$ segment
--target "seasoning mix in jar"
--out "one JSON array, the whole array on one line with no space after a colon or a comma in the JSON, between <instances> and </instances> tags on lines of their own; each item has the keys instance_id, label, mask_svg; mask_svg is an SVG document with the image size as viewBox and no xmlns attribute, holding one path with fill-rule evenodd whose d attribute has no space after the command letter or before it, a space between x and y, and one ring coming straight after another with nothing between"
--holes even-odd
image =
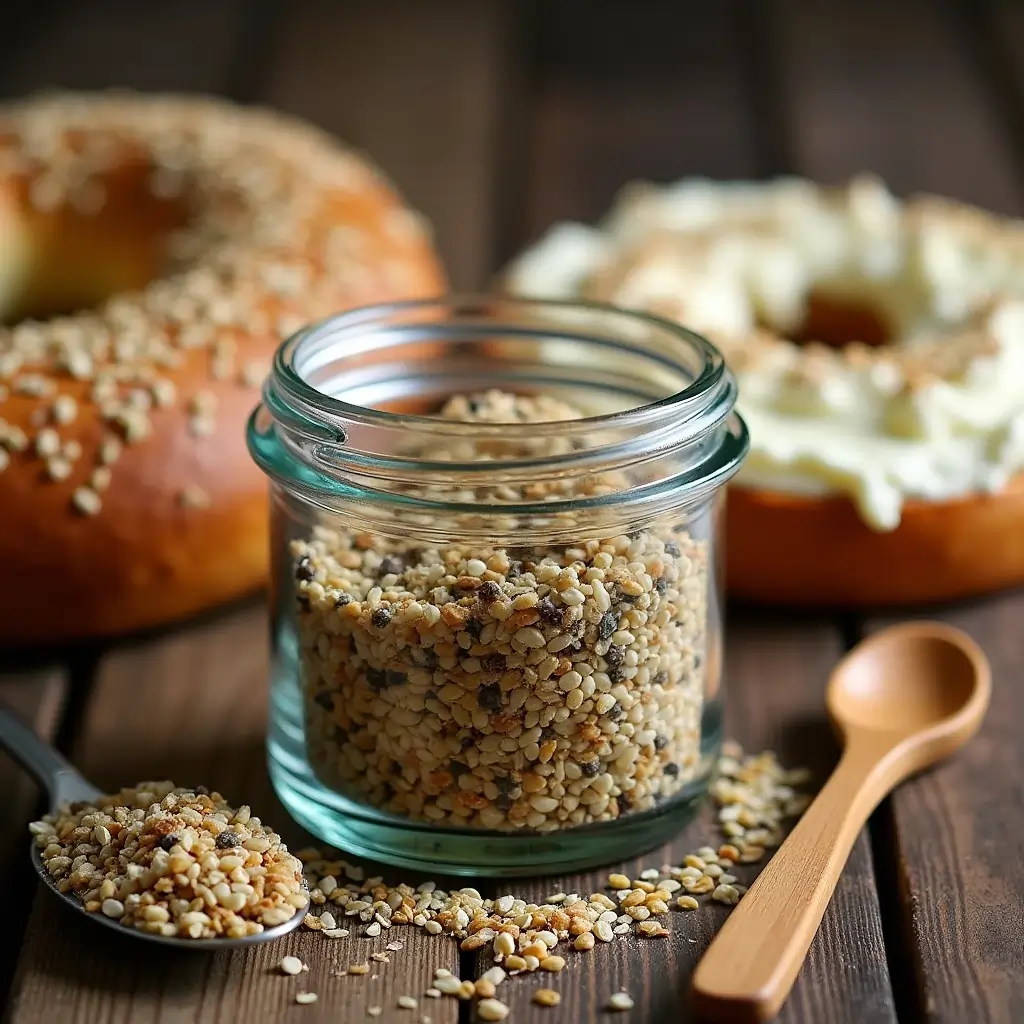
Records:
<instances>
[{"instance_id":1,"label":"seasoning mix in jar","mask_svg":"<svg viewBox=\"0 0 1024 1024\"><path fill-rule=\"evenodd\" d=\"M735 383L714 346L675 324L608 306L489 298L406 303L355 310L306 328L283 345L248 433L251 453L271 479L274 580L273 680L268 748L271 777L282 802L299 822L325 841L385 862L466 874L512 875L580 868L629 856L664 841L700 804L721 740L721 508L725 485L747 453L746 429L734 413Z\"/></svg>"}]
</instances>

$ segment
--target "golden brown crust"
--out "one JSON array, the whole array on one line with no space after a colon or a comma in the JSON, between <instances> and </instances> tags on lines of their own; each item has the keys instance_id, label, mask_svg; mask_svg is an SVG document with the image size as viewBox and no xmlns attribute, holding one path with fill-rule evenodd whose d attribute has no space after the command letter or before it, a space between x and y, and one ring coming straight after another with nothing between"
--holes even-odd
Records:
<instances>
[{"instance_id":1,"label":"golden brown crust","mask_svg":"<svg viewBox=\"0 0 1024 1024\"><path fill-rule=\"evenodd\" d=\"M175 310L175 286L187 301L197 276L187 268L146 291L117 297L133 316L144 309L146 334L160 337L160 351L116 355L117 346L131 341L131 326L121 327L111 302L92 312L0 330L0 644L54 642L156 626L239 597L265 584L268 558L267 485L245 449L244 426L282 332L345 307L443 293L443 272L424 232L380 174L313 130L274 118L272 124L281 128L284 165L296 132L307 147L289 168L304 205L270 269L300 266L308 286L253 288L263 264L254 263L246 281L229 269L219 278L234 314L217 323L211 308ZM117 233L102 214L75 220L78 242L96 253L97 273L124 280L102 260L134 252L143 260L154 234ZM25 207L25 176L0 172L0 209L15 196L34 242L44 237L56 217L69 217L66 204L51 211ZM57 330L72 334L83 327L104 339L92 366L77 379L55 338ZM131 187L121 187L129 162L117 161L100 175L103 186L112 189L109 212L121 214ZM237 118L231 107L194 100L204 126L216 128L216 117ZM75 410L69 422L61 422L53 403L58 395ZM266 122L251 129L259 147L273 142ZM354 179L351 187L332 183L332 162ZM104 375L123 376L104 398ZM204 336L200 344L186 342L187 333L198 326ZM135 119L143 100L121 100ZM53 456L47 443L55 432L62 448ZM137 425L130 404L133 397L143 404ZM123 446L120 457L108 465L104 454ZM46 339L33 356L31 339L41 333ZM174 110L186 117L191 101L182 101ZM320 163L303 176L311 153ZM29 393L38 378L47 394ZM149 216L140 202L129 207Z\"/></svg>"},{"instance_id":2,"label":"golden brown crust","mask_svg":"<svg viewBox=\"0 0 1024 1024\"><path fill-rule=\"evenodd\" d=\"M873 531L862 522L849 500L839 496L820 499L730 486L727 504L727 587L732 597L763 603L842 607L903 605L960 599L1020 584L1024 578L1024 473L1001 492L938 503L910 501L905 504L899 528L888 532Z\"/></svg>"}]
</instances>

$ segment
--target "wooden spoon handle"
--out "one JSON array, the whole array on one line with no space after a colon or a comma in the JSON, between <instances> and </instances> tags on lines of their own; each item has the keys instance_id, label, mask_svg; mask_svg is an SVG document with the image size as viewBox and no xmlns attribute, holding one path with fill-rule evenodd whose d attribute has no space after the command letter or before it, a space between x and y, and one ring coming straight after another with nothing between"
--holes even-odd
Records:
<instances>
[{"instance_id":1,"label":"wooden spoon handle","mask_svg":"<svg viewBox=\"0 0 1024 1024\"><path fill-rule=\"evenodd\" d=\"M723 1024L758 1024L772 1019L783 1004L798 973L859 831L892 784L876 751L860 751L849 747L832 776L728 919L699 964L693 978L693 1004L703 1018Z\"/></svg>"}]
</instances>

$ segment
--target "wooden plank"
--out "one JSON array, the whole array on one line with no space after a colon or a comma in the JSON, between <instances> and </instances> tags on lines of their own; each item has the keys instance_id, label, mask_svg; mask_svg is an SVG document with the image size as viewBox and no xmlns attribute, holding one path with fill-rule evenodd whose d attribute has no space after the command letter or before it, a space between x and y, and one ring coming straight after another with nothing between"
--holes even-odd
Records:
<instances>
[{"instance_id":1,"label":"wooden plank","mask_svg":"<svg viewBox=\"0 0 1024 1024\"><path fill-rule=\"evenodd\" d=\"M32 815L40 809L44 796L22 768L0 753L0 836L0 876L9 880L7 914L8 926L13 931L19 930L27 918L34 882L27 854L28 838L27 825ZM43 736L51 741L56 733L61 710L67 694L68 678L62 667L56 666L0 672L0 700ZM11 978L11 963L0 967L0 1000L7 991Z\"/></svg>"},{"instance_id":2,"label":"wooden plank","mask_svg":"<svg viewBox=\"0 0 1024 1024\"><path fill-rule=\"evenodd\" d=\"M618 189L630 178L670 180L687 175L750 176L758 170L754 146L749 136L736 37L727 4L653 4L631 8L628 18L615 0L554 0L545 5L540 29L539 81L535 87L533 136L528 171L528 202L523 214L521 245L541 232L554 220L565 218L591 221L603 215Z\"/></svg>"},{"instance_id":3,"label":"wooden plank","mask_svg":"<svg viewBox=\"0 0 1024 1024\"><path fill-rule=\"evenodd\" d=\"M85 1024L96 1021L137 1024L244 1019L255 1024L276 1024L291 1012L301 1012L303 1022L362 1020L366 1005L383 1005L394 1015L399 995L421 996L437 967L458 968L457 945L409 927L375 940L360 938L331 940L307 931L246 953L169 956L148 948L134 948L127 938L97 928L40 894L34 907L16 977L9 1019L12 1024L56 1020ZM73 759L87 775L105 788L162 778L216 788L232 801L247 802L294 843L307 843L272 796L265 768L264 738L267 703L267 641L264 609L256 607L134 646L113 650L102 660ZM396 936L406 947L367 976L338 977L334 972L375 952ZM273 969L283 955L299 955L311 970L299 980L283 977ZM454 1024L459 1010L453 1000L430 1010L434 1024ZM317 1004L295 1008L293 995L301 989L319 993Z\"/></svg>"},{"instance_id":4,"label":"wooden plank","mask_svg":"<svg viewBox=\"0 0 1024 1024\"><path fill-rule=\"evenodd\" d=\"M103 2L78 2L61 4L43 31L36 32L22 45L7 53L0 68L0 95L15 96L45 88L93 89L115 86L147 90L222 91L229 85L228 70L245 10L244 0L205 0L201 3L141 4L127 0L107 0Z\"/></svg>"},{"instance_id":5,"label":"wooden plank","mask_svg":"<svg viewBox=\"0 0 1024 1024\"><path fill-rule=\"evenodd\" d=\"M928 191L978 203L999 212L1016 213L1022 208L1010 156L1011 149L964 48L959 45L954 22L934 0L864 0L855 4L831 4L816 0L775 0L790 109L793 149L798 171L824 181L839 181L863 170L878 172L897 193Z\"/></svg>"},{"instance_id":6,"label":"wooden plank","mask_svg":"<svg viewBox=\"0 0 1024 1024\"><path fill-rule=\"evenodd\" d=\"M303 0L290 6L263 101L308 118L370 154L417 209L434 223L438 245L455 289L472 289L483 284L492 270L497 206L495 191L499 125L496 115L505 63L509 5L499 0L448 0L437 5L402 0L354 0L342 5L326 0Z\"/></svg>"},{"instance_id":7,"label":"wooden plank","mask_svg":"<svg viewBox=\"0 0 1024 1024\"><path fill-rule=\"evenodd\" d=\"M772 621L743 618L728 624L726 670L727 734L743 743L749 752L773 748L787 767L809 766L821 780L832 767L838 754L823 712L824 680L842 648L839 631L825 623ZM560 1014L564 1020L594 1020L613 992L626 988L638 1006L630 1021L693 1020L685 1004L689 975L728 913L724 907L711 903L697 912L671 914L669 939L655 940L628 937L586 953L565 952L569 967L554 980L547 974L504 985L500 995L512 1005L514 1019L523 1024L544 1024L552 1014L530 1002L532 990L549 985L561 991ZM895 1020L869 845L865 833L858 840L800 977L779 1019L780 1024L892 1024ZM503 889L538 901L557 891L588 893L603 890L609 871L621 870L634 879L643 868L679 864L683 856L702 845L722 842L709 808L668 847L604 871L514 883ZM754 869L742 869L745 882L756 876ZM486 970L490 959L482 957L477 971Z\"/></svg>"},{"instance_id":8,"label":"wooden plank","mask_svg":"<svg viewBox=\"0 0 1024 1024\"><path fill-rule=\"evenodd\" d=\"M1003 1024L1024 1020L1024 834L1019 821L1024 804L1024 701L1021 667L1024 662L1024 594L1017 593L938 613L934 616L961 628L977 640L992 662L993 700L978 737L947 762L901 786L891 798L889 829L899 891L904 894L909 926L909 957L921 989L921 1015L932 1024L960 1024L967 1021ZM871 629L886 624L876 620Z\"/></svg>"},{"instance_id":9,"label":"wooden plank","mask_svg":"<svg viewBox=\"0 0 1024 1024\"><path fill-rule=\"evenodd\" d=\"M1019 732L1024 705L1015 689L1021 598L1011 596L942 615L973 632L993 655L997 673L995 704L981 737L952 763L902 787L874 820L879 885L887 900L887 932L901 1014L939 1022L1020 1020L1024 1001L1021 973L1022 926L1021 876L1024 854L1019 837L1006 840L1005 807L1021 807ZM900 191L927 189L971 200L996 210L1019 214L1022 205L1012 137L1003 133L1005 114L994 101L993 83L969 35L958 40L978 13L974 5L960 3L959 23L951 5L912 2L847 5L824 14L822 4L780 3L794 114L794 138L801 171L823 178L837 179L863 166L880 172ZM1012 19L1003 11L1007 33Z\"/></svg>"},{"instance_id":10,"label":"wooden plank","mask_svg":"<svg viewBox=\"0 0 1024 1024\"><path fill-rule=\"evenodd\" d=\"M957 0L961 17L973 36L973 52L980 72L988 82L993 104L1002 120L1009 144L1014 153L1018 180L1024 186L1024 7L1016 0L981 0L977 3L967 0Z\"/></svg>"}]
</instances>

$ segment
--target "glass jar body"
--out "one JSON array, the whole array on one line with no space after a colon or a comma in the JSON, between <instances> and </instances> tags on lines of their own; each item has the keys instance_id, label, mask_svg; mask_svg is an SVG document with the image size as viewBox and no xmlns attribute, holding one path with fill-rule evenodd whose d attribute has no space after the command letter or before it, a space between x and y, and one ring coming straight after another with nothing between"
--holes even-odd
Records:
<instances>
[{"instance_id":1,"label":"glass jar body","mask_svg":"<svg viewBox=\"0 0 1024 1024\"><path fill-rule=\"evenodd\" d=\"M340 848L412 867L432 866L456 873L527 874L607 862L655 845L677 830L703 798L722 737L722 603L716 530L723 498L719 493L686 516L601 538L571 536L534 547L526 534L520 546L436 542L406 534L396 537L328 513L275 486L271 497L275 546L273 679L268 753L271 775L279 796L303 827ZM412 599L388 600L401 587Z\"/></svg>"},{"instance_id":2,"label":"glass jar body","mask_svg":"<svg viewBox=\"0 0 1024 1024\"><path fill-rule=\"evenodd\" d=\"M633 855L667 840L703 799L722 738L722 511L725 484L747 451L745 429L731 411L735 388L711 346L673 325L609 310L502 303L499 308L430 306L410 330L407 314L361 314L349 339L321 325L283 351L263 405L250 420L249 447L271 481L273 657L268 755L272 783L288 811L314 835L352 853L412 868L497 876L575 870ZM417 415L441 403L449 413ZM382 340L363 340L382 324Z\"/></svg>"}]
</instances>

